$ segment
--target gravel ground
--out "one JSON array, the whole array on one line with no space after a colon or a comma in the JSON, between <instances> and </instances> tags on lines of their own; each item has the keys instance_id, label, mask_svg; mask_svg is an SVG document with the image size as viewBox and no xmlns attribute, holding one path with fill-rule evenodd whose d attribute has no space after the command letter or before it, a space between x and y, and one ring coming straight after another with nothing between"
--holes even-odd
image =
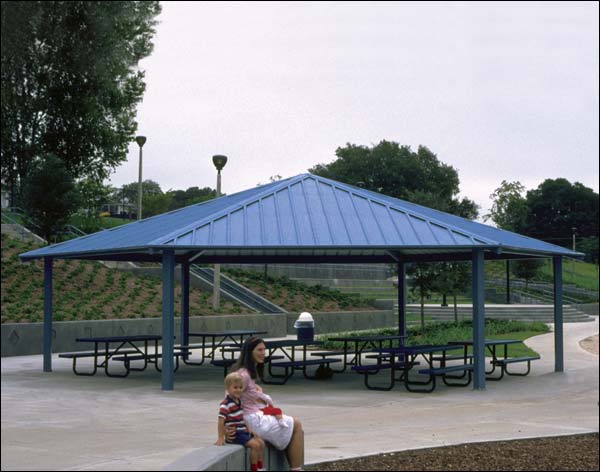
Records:
<instances>
[{"instance_id":1,"label":"gravel ground","mask_svg":"<svg viewBox=\"0 0 600 472\"><path fill-rule=\"evenodd\" d=\"M581 347L589 352L590 352L597 355L599 354L599 335L597 334L595 335L587 338L583 340L579 343Z\"/></svg>"},{"instance_id":2,"label":"gravel ground","mask_svg":"<svg viewBox=\"0 0 600 472\"><path fill-rule=\"evenodd\" d=\"M328 471L387 471L454 470L458 471L511 470L543 470L547 471L588 470L599 470L599 433L588 434L506 441L474 443L452 446L404 451L317 464L306 466L305 470Z\"/></svg>"}]
</instances>

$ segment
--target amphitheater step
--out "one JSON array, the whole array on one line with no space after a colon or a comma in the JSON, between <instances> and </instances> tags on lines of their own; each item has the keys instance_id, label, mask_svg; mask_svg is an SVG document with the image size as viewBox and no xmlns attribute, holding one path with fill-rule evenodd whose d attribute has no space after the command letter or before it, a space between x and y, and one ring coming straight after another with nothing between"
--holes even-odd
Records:
<instances>
[{"instance_id":1,"label":"amphitheater step","mask_svg":"<svg viewBox=\"0 0 600 472\"><path fill-rule=\"evenodd\" d=\"M485 318L522 320L525 321L540 321L548 323L554 323L554 307L551 305L490 305L485 307ZM455 316L453 306L442 307L438 305L424 305L424 314L433 320L440 321L453 321ZM583 322L594 321L595 317L586 314L578 310L574 306L565 305L563 308L563 322ZM472 316L472 305L459 305L457 308L457 317L460 319L470 319ZM407 305L407 314L420 315L420 305ZM397 303L394 306L394 312L397 313Z\"/></svg>"}]
</instances>

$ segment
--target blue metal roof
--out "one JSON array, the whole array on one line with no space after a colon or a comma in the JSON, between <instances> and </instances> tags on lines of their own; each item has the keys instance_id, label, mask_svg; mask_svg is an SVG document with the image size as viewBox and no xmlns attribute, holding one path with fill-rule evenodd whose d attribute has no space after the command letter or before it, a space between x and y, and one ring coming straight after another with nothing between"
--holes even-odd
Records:
<instances>
[{"instance_id":1,"label":"blue metal roof","mask_svg":"<svg viewBox=\"0 0 600 472\"><path fill-rule=\"evenodd\" d=\"M582 256L577 253L561 247L478 223L418 205L310 174L302 174L293 177L107 230L21 254L22 260L44 257L66 257L126 260L159 260L162 249L174 249L177 256L195 256L199 262L221 258L225 260L284 256L341 258L351 256L378 257L384 260L400 256L463 254L466 259L475 246L492 251L497 256L502 254Z\"/></svg>"}]
</instances>

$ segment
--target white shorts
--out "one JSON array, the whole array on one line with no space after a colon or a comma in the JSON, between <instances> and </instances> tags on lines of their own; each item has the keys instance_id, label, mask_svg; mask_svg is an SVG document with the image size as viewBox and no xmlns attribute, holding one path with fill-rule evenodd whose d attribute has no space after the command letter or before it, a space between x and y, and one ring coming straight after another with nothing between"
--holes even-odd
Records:
<instances>
[{"instance_id":1,"label":"white shorts","mask_svg":"<svg viewBox=\"0 0 600 472\"><path fill-rule=\"evenodd\" d=\"M277 449L282 450L286 449L289 444L293 432L294 422L294 418L283 414L281 422L285 425L280 424L280 421L274 416L270 415L266 415L261 411L260 411L243 416L252 430L262 439L270 443Z\"/></svg>"}]
</instances>

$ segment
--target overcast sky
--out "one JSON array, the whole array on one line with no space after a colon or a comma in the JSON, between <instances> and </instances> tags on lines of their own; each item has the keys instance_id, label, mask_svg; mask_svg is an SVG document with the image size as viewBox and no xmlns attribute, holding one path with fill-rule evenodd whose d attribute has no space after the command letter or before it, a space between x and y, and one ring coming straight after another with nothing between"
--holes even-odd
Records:
<instances>
[{"instance_id":1,"label":"overcast sky","mask_svg":"<svg viewBox=\"0 0 600 472\"><path fill-rule=\"evenodd\" d=\"M350 143L371 146L385 139L413 147L424 145L459 172L461 195L476 201L484 214L491 206L489 195L504 181L520 181L529 191L546 179L563 177L599 191L599 15L598 2L530 3L475 3L469 2L403 3L220 3L216 2L163 2L152 55L139 64L146 73L147 90L138 110L139 133L149 138L143 149L143 178L157 181L164 190L217 186L212 154L225 154L230 158L222 174L222 191L229 194L267 182L272 175L287 177L303 173L316 164L333 162L336 148ZM138 147L132 142L127 161L114 172L110 184L118 186L138 180Z\"/></svg>"}]
</instances>

